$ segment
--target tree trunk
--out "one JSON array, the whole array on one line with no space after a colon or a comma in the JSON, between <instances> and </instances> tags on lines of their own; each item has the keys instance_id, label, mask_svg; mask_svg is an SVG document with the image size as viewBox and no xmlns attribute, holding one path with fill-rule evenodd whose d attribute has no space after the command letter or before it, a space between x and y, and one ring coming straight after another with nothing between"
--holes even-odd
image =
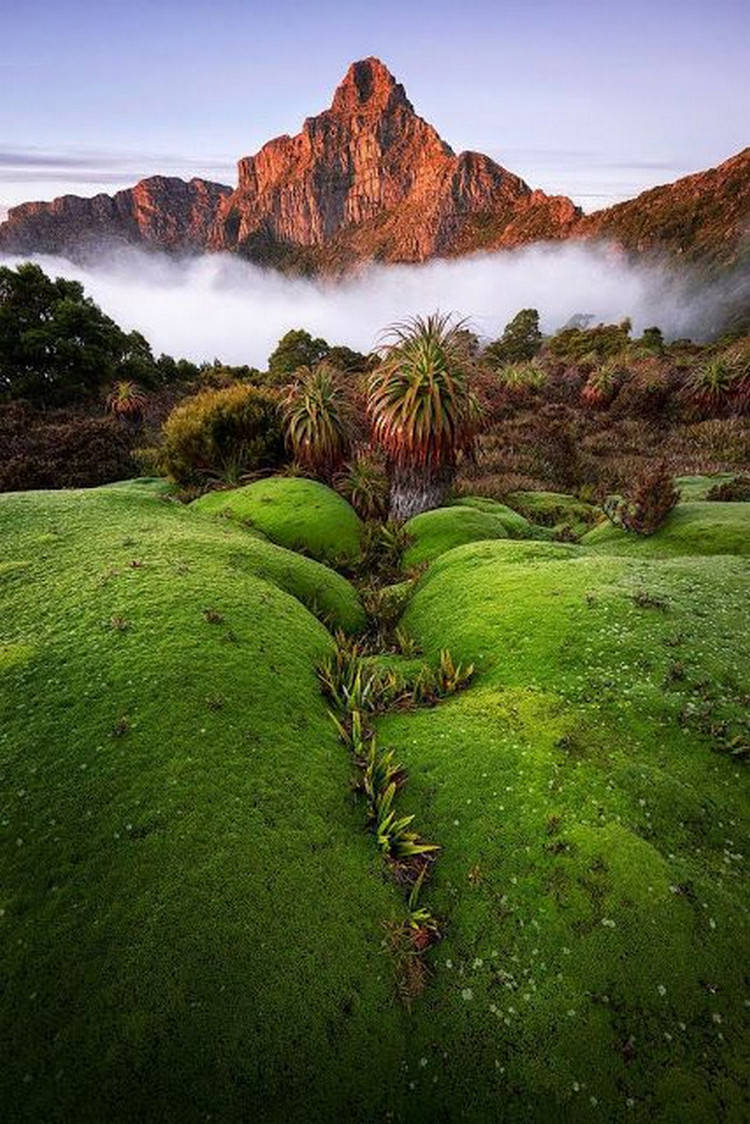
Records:
<instances>
[{"instance_id":1,"label":"tree trunk","mask_svg":"<svg viewBox=\"0 0 750 1124\"><path fill-rule=\"evenodd\" d=\"M389 518L400 524L425 511L441 506L447 495L453 476L452 470L446 467L434 470L393 466L391 470L390 499Z\"/></svg>"}]
</instances>

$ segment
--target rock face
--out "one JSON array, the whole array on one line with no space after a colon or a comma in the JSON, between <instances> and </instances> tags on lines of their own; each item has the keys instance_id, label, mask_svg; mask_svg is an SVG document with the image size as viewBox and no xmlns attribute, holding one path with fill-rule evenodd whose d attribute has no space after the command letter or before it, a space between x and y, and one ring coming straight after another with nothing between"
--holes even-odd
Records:
<instances>
[{"instance_id":1,"label":"rock face","mask_svg":"<svg viewBox=\"0 0 750 1124\"><path fill-rule=\"evenodd\" d=\"M230 187L194 178L188 182L172 177L154 176L112 196L101 194L89 199L67 194L49 203L30 202L10 209L7 220L0 228L0 249L16 253L38 252L57 253L78 257L94 254L103 246L119 243L146 245L174 251L196 251L204 248L221 199L232 191Z\"/></svg>"},{"instance_id":2,"label":"rock face","mask_svg":"<svg viewBox=\"0 0 750 1124\"><path fill-rule=\"evenodd\" d=\"M330 109L306 120L299 134L270 140L257 154L239 160L237 188L202 181L152 176L126 191L84 199L69 195L48 203L28 203L12 209L0 230L0 252L56 252L75 257L95 254L104 243L124 242L181 252L230 251L264 264L297 271L338 273L366 261L411 262L566 238L610 239L631 254L665 253L695 265L723 268L747 261L750 223L750 148L712 170L646 192L633 200L585 217L569 198L533 191L524 181L482 154L467 152L456 155L431 126L416 114L402 87L379 60L372 57L353 64L335 93Z\"/></svg>"},{"instance_id":3,"label":"rock face","mask_svg":"<svg viewBox=\"0 0 750 1124\"><path fill-rule=\"evenodd\" d=\"M483 155L467 152L457 156L433 128L416 114L403 88L379 60L371 58L353 64L335 93L330 110L306 120L298 136L273 139L254 156L239 161L237 189L222 202L210 242L210 248L237 251L251 258L335 268L370 259L406 262L543 238L563 238L580 213L570 200L532 191L522 180Z\"/></svg>"}]
</instances>

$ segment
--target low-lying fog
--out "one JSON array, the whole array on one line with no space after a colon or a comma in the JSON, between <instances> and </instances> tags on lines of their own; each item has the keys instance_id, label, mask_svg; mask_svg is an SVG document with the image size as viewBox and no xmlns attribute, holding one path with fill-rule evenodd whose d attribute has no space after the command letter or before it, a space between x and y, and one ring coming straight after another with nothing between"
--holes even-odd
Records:
<instances>
[{"instance_id":1,"label":"low-lying fog","mask_svg":"<svg viewBox=\"0 0 750 1124\"><path fill-rule=\"evenodd\" d=\"M655 323L670 337L704 333L719 292L703 292L699 300L665 270L656 266L628 266L613 248L564 244L420 265L372 266L353 279L337 283L287 278L227 255L211 255L181 260L158 254L123 249L97 265L76 265L62 258L39 255L33 257L49 274L79 279L96 302L125 329L139 329L155 350L200 361L218 357L231 364L248 363L262 368L279 338L290 328L302 327L333 342L369 352L382 329L394 320L439 309L464 314L482 338L497 338L505 324L522 306L538 308L544 332L556 331L575 313L593 314L597 321L618 321L629 315L636 333ZM17 264L22 258L4 258L4 264Z\"/></svg>"}]
</instances>

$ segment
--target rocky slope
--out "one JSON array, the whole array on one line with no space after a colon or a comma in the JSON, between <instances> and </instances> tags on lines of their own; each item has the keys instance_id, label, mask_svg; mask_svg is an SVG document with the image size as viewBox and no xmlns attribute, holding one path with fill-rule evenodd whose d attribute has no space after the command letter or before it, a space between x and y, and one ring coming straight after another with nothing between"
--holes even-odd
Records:
<instances>
[{"instance_id":1,"label":"rocky slope","mask_svg":"<svg viewBox=\"0 0 750 1124\"><path fill-rule=\"evenodd\" d=\"M568 238L609 239L631 254L664 253L693 264L722 270L747 261L750 220L750 148L716 168L646 192L633 200L585 217L569 198L532 190L523 180L480 153L454 153L432 126L416 114L402 87L379 60L370 58L352 64L336 92L330 109L305 121L300 134L272 139L256 154L239 160L237 187L156 176L113 196L99 195L89 200L67 195L50 203L28 203L12 209L0 230L0 252L57 252L80 258L112 240L184 252L209 250L234 252L261 263L293 270L339 272L364 261L409 262Z\"/></svg>"},{"instance_id":2,"label":"rocky slope","mask_svg":"<svg viewBox=\"0 0 750 1124\"><path fill-rule=\"evenodd\" d=\"M90 199L67 194L49 203L29 202L10 209L7 221L0 226L0 250L19 253L40 252L66 254L73 257L84 257L113 242L145 245L172 251L195 251L204 249L221 199L232 191L229 187L195 178L187 182L175 177L154 176L111 196L102 193Z\"/></svg>"},{"instance_id":3,"label":"rocky slope","mask_svg":"<svg viewBox=\"0 0 750 1124\"><path fill-rule=\"evenodd\" d=\"M631 200L581 218L576 230L578 236L604 238L614 241L631 253L662 252L695 264L728 267L737 265L750 256L750 146L716 167L649 190Z\"/></svg>"}]
</instances>

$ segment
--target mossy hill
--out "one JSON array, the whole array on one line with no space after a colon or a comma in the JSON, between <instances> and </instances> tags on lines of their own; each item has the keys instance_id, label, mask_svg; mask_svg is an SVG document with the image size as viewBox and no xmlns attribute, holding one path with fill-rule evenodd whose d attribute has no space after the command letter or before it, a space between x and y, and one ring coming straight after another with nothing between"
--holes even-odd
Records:
<instances>
[{"instance_id":1,"label":"mossy hill","mask_svg":"<svg viewBox=\"0 0 750 1124\"><path fill-rule=\"evenodd\" d=\"M431 709L405 711L377 721L377 735L410 769L401 806L442 849L426 894L446 936L430 953L431 979L409 1013L396 1002L383 924L403 917L403 896L385 875L316 679L316 667L334 648L331 629L361 630L365 618L354 588L333 569L260 536L330 557L312 537L331 511L326 542L356 551L352 509L316 485L322 507L296 502L303 480L262 480L272 497L249 505L261 511L296 507L301 520L291 532L234 509L232 519L208 517L217 497L183 508L158 481L90 490L0 496L0 773L3 787L0 1032L3 1048L0 1101L12 1121L466 1120L744 1122L747 1084L748 809L741 749L746 746L750 651L744 528L750 505L693 502L678 506L663 530L645 540L600 527L585 546L535 540L559 522L594 520L573 498L512 498L527 527L482 500L431 513L414 540L433 561L413 585L393 586L392 598L406 606L401 626L432 663L443 648L477 667L470 689ZM490 518L479 540L454 545L463 512Z\"/></svg>"}]
</instances>

